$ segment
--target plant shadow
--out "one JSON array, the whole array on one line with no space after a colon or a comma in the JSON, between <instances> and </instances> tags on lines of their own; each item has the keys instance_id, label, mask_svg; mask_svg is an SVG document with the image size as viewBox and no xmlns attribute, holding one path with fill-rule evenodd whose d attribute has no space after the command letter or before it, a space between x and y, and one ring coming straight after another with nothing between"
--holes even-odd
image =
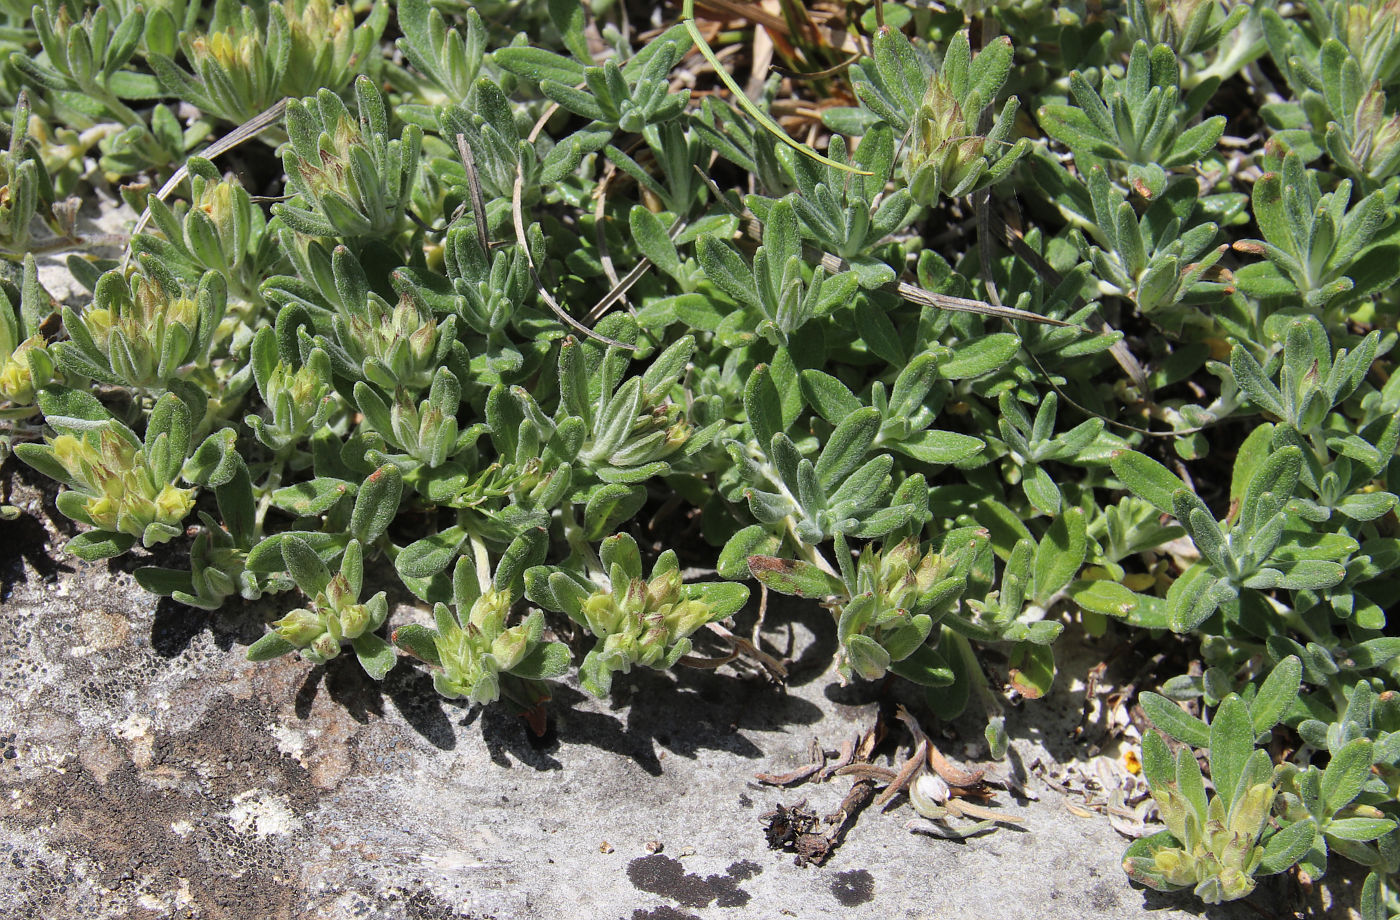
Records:
<instances>
[{"instance_id":1,"label":"plant shadow","mask_svg":"<svg viewBox=\"0 0 1400 920\"><path fill-rule=\"evenodd\" d=\"M793 687L804 686L825 676L838 647L831 614L813 601L769 592L760 645L763 651L785 662L787 673L786 684ZM747 638L751 636L758 616L758 585L749 582L753 595L743 610L734 617L733 633Z\"/></svg>"},{"instance_id":2,"label":"plant shadow","mask_svg":"<svg viewBox=\"0 0 1400 920\"><path fill-rule=\"evenodd\" d=\"M1169 913L1199 917L1203 920L1256 920L1260 918L1291 918L1324 920L1328 918L1350 916L1344 904L1355 905L1355 901L1336 903L1335 898L1330 907L1323 907L1320 901L1314 906L1300 903L1296 908L1287 906L1290 901L1297 901L1297 886L1290 874L1259 878L1256 889L1246 898L1213 905L1205 904L1188 889L1170 892L1159 891L1130 883L1142 892L1142 909L1150 914Z\"/></svg>"},{"instance_id":3,"label":"plant shadow","mask_svg":"<svg viewBox=\"0 0 1400 920\"><path fill-rule=\"evenodd\" d=\"M645 772L655 777L664 773L661 752L694 760L705 751L718 751L752 760L763 756L763 751L743 734L743 730L774 731L795 724L811 724L821 719L821 710L809 702L784 693L780 688L759 679L744 680L695 669L682 669L676 674L641 668L616 678L609 701L598 701L570 686L555 687L548 730L537 738L522 719L510 715L504 707L494 704L479 711L482 734L493 762L506 767L518 762L538 770L557 770L562 766L558 758L571 746L589 746L633 761ZM478 718L475 712L461 724L470 724Z\"/></svg>"},{"instance_id":4,"label":"plant shadow","mask_svg":"<svg viewBox=\"0 0 1400 920\"><path fill-rule=\"evenodd\" d=\"M221 651L229 652L237 645L250 645L265 632L265 614L272 606L264 599L250 601L235 597L228 598L216 612L184 605L168 597L161 597L157 602L151 629L150 639L154 652L164 658L175 658L185 652L199 635L208 631L212 641Z\"/></svg>"},{"instance_id":5,"label":"plant shadow","mask_svg":"<svg viewBox=\"0 0 1400 920\"><path fill-rule=\"evenodd\" d=\"M7 600L15 585L26 583L30 577L26 566L45 581L51 581L60 574L74 572L73 567L59 562L49 550L50 534L40 519L31 514L22 513L12 520L0 520L0 601ZM69 536L77 532L71 522L58 511L55 503L56 487L10 456L0 466L0 501L7 503L28 498L35 502L58 533Z\"/></svg>"},{"instance_id":6,"label":"plant shadow","mask_svg":"<svg viewBox=\"0 0 1400 920\"><path fill-rule=\"evenodd\" d=\"M48 534L40 522L31 516L23 514L14 520L0 521L0 544L8 548L0 560L0 601L7 599L16 585L29 581L28 569L32 569L43 581L50 581L62 573L72 573L73 567L58 562L47 548Z\"/></svg>"}]
</instances>

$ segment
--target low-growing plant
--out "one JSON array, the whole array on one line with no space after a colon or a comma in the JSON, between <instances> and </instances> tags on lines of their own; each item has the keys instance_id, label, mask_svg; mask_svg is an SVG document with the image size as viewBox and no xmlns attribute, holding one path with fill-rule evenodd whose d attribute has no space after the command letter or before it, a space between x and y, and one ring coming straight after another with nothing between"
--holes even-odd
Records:
<instances>
[{"instance_id":1,"label":"low-growing plant","mask_svg":"<svg viewBox=\"0 0 1400 920\"><path fill-rule=\"evenodd\" d=\"M611 3L178 3L48 0L31 8L0 2L0 98L13 105L0 155L0 448L57 484L56 508L79 528L65 551L86 561L145 553L134 575L148 590L205 610L260 597L279 611L248 655L324 662L349 651L374 680L398 666L424 667L443 696L510 707L543 733L554 680L606 697L633 668L717 667L746 655L781 675L767 642L769 592L804 598L828 611L841 681L909 681L936 717L985 716L990 754L1007 751L1006 702L1050 693L1067 636L1104 635L1164 649L1138 700L1156 728L1143 738L1142 767L1166 830L1133 843L1124 860L1132 880L1216 902L1249 896L1262 877L1291 869L1318 880L1338 856L1367 868L1360 905L1367 920L1400 915L1400 648L1389 613L1400 606L1400 376L1397 372L1400 30L1391 4L1320 3L951 4L940 12L882 7L778 43L786 67L741 94L730 72L749 32L739 5L638 19ZM120 240L89 230L84 202L111 200L148 212ZM77 293L56 304L40 284L41 256L65 249ZM913 788L915 810L938 817L949 800L927 774ZM724 624L759 609L753 642Z\"/></svg>"}]
</instances>

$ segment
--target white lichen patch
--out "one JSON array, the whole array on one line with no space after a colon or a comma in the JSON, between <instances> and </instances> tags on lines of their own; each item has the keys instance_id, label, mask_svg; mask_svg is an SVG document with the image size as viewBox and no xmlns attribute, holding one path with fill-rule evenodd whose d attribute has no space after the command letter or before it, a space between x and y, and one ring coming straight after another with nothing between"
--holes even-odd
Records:
<instances>
[{"instance_id":1,"label":"white lichen patch","mask_svg":"<svg viewBox=\"0 0 1400 920\"><path fill-rule=\"evenodd\" d=\"M143 893L137 899L137 906L149 911L157 912L169 910L169 905L162 899L149 893Z\"/></svg>"},{"instance_id":2,"label":"white lichen patch","mask_svg":"<svg viewBox=\"0 0 1400 920\"><path fill-rule=\"evenodd\" d=\"M304 733L280 724L272 724L268 728L276 743L278 751L283 755L291 757L304 767L306 766L305 749L307 739Z\"/></svg>"},{"instance_id":3,"label":"white lichen patch","mask_svg":"<svg viewBox=\"0 0 1400 920\"><path fill-rule=\"evenodd\" d=\"M233 804L226 816L236 833L265 837L272 835L291 835L301 827L301 821L290 808L286 797L260 789L254 789L240 794L233 799Z\"/></svg>"},{"instance_id":4,"label":"white lichen patch","mask_svg":"<svg viewBox=\"0 0 1400 920\"><path fill-rule=\"evenodd\" d=\"M137 713L132 713L114 726L113 731L118 737L128 741L134 741L149 736L152 722L147 716Z\"/></svg>"},{"instance_id":5,"label":"white lichen patch","mask_svg":"<svg viewBox=\"0 0 1400 920\"><path fill-rule=\"evenodd\" d=\"M98 609L89 609L79 612L77 624L89 650L106 650L118 647L125 643L130 633L130 626L126 617Z\"/></svg>"},{"instance_id":6,"label":"white lichen patch","mask_svg":"<svg viewBox=\"0 0 1400 920\"><path fill-rule=\"evenodd\" d=\"M133 713L112 727L114 735L128 743L128 755L139 769L145 769L151 765L154 746L154 738L151 720L145 715Z\"/></svg>"}]
</instances>

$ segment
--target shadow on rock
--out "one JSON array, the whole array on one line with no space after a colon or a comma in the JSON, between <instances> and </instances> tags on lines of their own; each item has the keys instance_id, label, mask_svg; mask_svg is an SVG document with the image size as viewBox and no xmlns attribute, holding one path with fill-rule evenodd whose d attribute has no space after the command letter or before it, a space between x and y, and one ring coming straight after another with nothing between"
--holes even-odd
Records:
<instances>
[{"instance_id":1,"label":"shadow on rock","mask_svg":"<svg viewBox=\"0 0 1400 920\"><path fill-rule=\"evenodd\" d=\"M209 611L184 605L168 597L162 597L157 602L151 629L151 643L154 651L163 658L175 658L185 651L198 635L206 631L210 633L214 644L223 651L228 652L236 645L248 645L255 641L265 632L259 604L230 597L218 611Z\"/></svg>"},{"instance_id":2,"label":"shadow on rock","mask_svg":"<svg viewBox=\"0 0 1400 920\"><path fill-rule=\"evenodd\" d=\"M430 675L423 670L401 663L388 674L383 683L383 690L405 721L422 737L440 750L453 750L456 746L456 735L452 718L447 710L450 706L454 712L466 707L462 700L445 700L437 693Z\"/></svg>"},{"instance_id":3,"label":"shadow on rock","mask_svg":"<svg viewBox=\"0 0 1400 920\"><path fill-rule=\"evenodd\" d=\"M562 764L549 753L559 748L555 722L552 718L544 736L536 736L524 719L512 714L502 703L494 703L486 706L473 708L459 724L467 728L478 722L490 758L496 765L509 768L518 762L541 772L562 769Z\"/></svg>"},{"instance_id":4,"label":"shadow on rock","mask_svg":"<svg viewBox=\"0 0 1400 920\"><path fill-rule=\"evenodd\" d=\"M762 647L764 651L786 662L788 672L787 685L802 686L821 678L827 671L838 647L831 614L810 600L770 593L764 622ZM751 600L744 611L735 617L734 633L748 638L751 634L756 617L757 605ZM795 659L791 657L798 648L800 652Z\"/></svg>"},{"instance_id":5,"label":"shadow on rock","mask_svg":"<svg viewBox=\"0 0 1400 920\"><path fill-rule=\"evenodd\" d=\"M791 726L813 724L823 717L819 707L761 679L740 680L711 671L679 668L669 673L641 669L614 684L614 708L627 707L627 730L651 738L672 753L694 759L700 750L718 750L752 759L764 755L740 730L779 731Z\"/></svg>"},{"instance_id":6,"label":"shadow on rock","mask_svg":"<svg viewBox=\"0 0 1400 920\"><path fill-rule=\"evenodd\" d=\"M294 711L299 719L310 719L315 702L323 687L330 702L339 707L361 725L385 716L384 698L388 697L407 725L440 751L456 748L456 733L446 707L461 706L459 701L445 700L436 694L429 674L402 664L391 671L382 682L376 682L365 673L353 654L348 652L322 665L317 665L308 672L294 698Z\"/></svg>"},{"instance_id":7,"label":"shadow on rock","mask_svg":"<svg viewBox=\"0 0 1400 920\"><path fill-rule=\"evenodd\" d=\"M812 724L821 718L821 709L766 683L739 680L709 672L682 669L678 675L642 669L615 679L610 706L569 687L557 687L551 706L551 727L541 739L533 735L524 722L497 705L485 708L481 717L483 735L494 762L509 767L512 758L542 771L560 768L555 756L565 745L587 745L630 760L650 775L659 776L663 770L657 746L679 756L694 760L702 750L720 751L752 760L764 753L740 731L744 729L771 731L795 724Z\"/></svg>"},{"instance_id":8,"label":"shadow on rock","mask_svg":"<svg viewBox=\"0 0 1400 920\"><path fill-rule=\"evenodd\" d=\"M0 600L7 598L15 585L28 581L26 563L44 580L52 579L60 573L70 573L74 570L70 566L62 565L47 550L48 535L41 523L30 515L22 515L13 521L0 521L0 546L6 547L6 551L0 557Z\"/></svg>"},{"instance_id":9,"label":"shadow on rock","mask_svg":"<svg viewBox=\"0 0 1400 920\"><path fill-rule=\"evenodd\" d=\"M1188 889L1171 892L1163 892L1130 883L1132 888L1141 892L1143 910L1150 912L1176 912L1209 920L1248 920L1262 916L1275 916L1274 908L1287 903L1286 888L1296 887L1290 880L1292 876L1270 876L1256 879L1258 884L1254 892L1244 899L1213 905L1205 904ZM1337 898L1337 892L1329 887L1334 899L1330 909L1323 906L1319 899L1314 910L1297 911L1297 916L1329 917L1356 916L1345 908L1351 903L1345 897ZM1100 887L1105 890L1097 896L1101 900L1106 896L1109 885L1102 883L1089 892L1089 904L1097 909L1102 909L1095 901ZM1128 894L1115 885L1114 890L1124 894ZM1116 907L1116 903L1106 906Z\"/></svg>"},{"instance_id":10,"label":"shadow on rock","mask_svg":"<svg viewBox=\"0 0 1400 920\"><path fill-rule=\"evenodd\" d=\"M382 718L384 714L382 687L364 672L352 653L332 659L324 665L316 665L307 675L296 696L294 706L297 716L302 719L308 718L320 689L324 687L330 700L341 707L357 722L363 724L374 718Z\"/></svg>"}]
</instances>

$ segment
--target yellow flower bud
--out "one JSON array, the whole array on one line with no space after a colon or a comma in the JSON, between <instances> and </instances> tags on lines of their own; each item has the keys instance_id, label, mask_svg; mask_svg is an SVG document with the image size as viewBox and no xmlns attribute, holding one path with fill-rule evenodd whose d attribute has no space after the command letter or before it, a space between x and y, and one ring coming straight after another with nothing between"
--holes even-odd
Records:
<instances>
[{"instance_id":1,"label":"yellow flower bud","mask_svg":"<svg viewBox=\"0 0 1400 920\"><path fill-rule=\"evenodd\" d=\"M117 530L121 508L118 502L106 494L90 499L84 503L84 508L94 526L106 530Z\"/></svg>"},{"instance_id":2,"label":"yellow flower bud","mask_svg":"<svg viewBox=\"0 0 1400 920\"><path fill-rule=\"evenodd\" d=\"M304 608L299 608L292 611L274 623L273 627L279 635L293 645L299 647L307 647L324 634L325 630L321 617Z\"/></svg>"},{"instance_id":3,"label":"yellow flower bud","mask_svg":"<svg viewBox=\"0 0 1400 920\"><path fill-rule=\"evenodd\" d=\"M370 623L371 616L367 606L363 604L354 604L341 609L339 616L339 622L342 635L346 638L356 638L365 632Z\"/></svg>"},{"instance_id":4,"label":"yellow flower bud","mask_svg":"<svg viewBox=\"0 0 1400 920\"><path fill-rule=\"evenodd\" d=\"M303 655L306 659L315 663L322 663L336 657L340 651L340 643L339 639L329 634L323 634L316 639L308 649L304 650Z\"/></svg>"},{"instance_id":5,"label":"yellow flower bud","mask_svg":"<svg viewBox=\"0 0 1400 920\"><path fill-rule=\"evenodd\" d=\"M500 670L507 671L514 667L524 658L529 646L528 638L519 626L506 631L496 638L491 647L491 652Z\"/></svg>"},{"instance_id":6,"label":"yellow flower bud","mask_svg":"<svg viewBox=\"0 0 1400 920\"><path fill-rule=\"evenodd\" d=\"M98 348L104 351L107 350L114 318L110 310L99 308L84 310L81 316L83 325Z\"/></svg>"},{"instance_id":7,"label":"yellow flower bud","mask_svg":"<svg viewBox=\"0 0 1400 920\"><path fill-rule=\"evenodd\" d=\"M46 347L43 337L37 334L21 342L8 357L0 365L0 401L8 401L16 405L28 405L34 402L36 388L48 382L33 380L28 356L31 351L42 350Z\"/></svg>"},{"instance_id":8,"label":"yellow flower bud","mask_svg":"<svg viewBox=\"0 0 1400 920\"><path fill-rule=\"evenodd\" d=\"M478 598L473 605L469 614L469 622L481 631L484 636L493 639L501 635L511 607L511 597L508 591L501 591L492 586Z\"/></svg>"},{"instance_id":9,"label":"yellow flower bud","mask_svg":"<svg viewBox=\"0 0 1400 920\"><path fill-rule=\"evenodd\" d=\"M172 485L166 485L161 489L154 502L157 514L157 520L162 523L177 524L185 518L194 507L195 488L178 488Z\"/></svg>"},{"instance_id":10,"label":"yellow flower bud","mask_svg":"<svg viewBox=\"0 0 1400 920\"><path fill-rule=\"evenodd\" d=\"M587 598L582 605L582 612L592 632L599 637L607 636L619 627L622 616L610 593L598 592Z\"/></svg>"}]
</instances>

